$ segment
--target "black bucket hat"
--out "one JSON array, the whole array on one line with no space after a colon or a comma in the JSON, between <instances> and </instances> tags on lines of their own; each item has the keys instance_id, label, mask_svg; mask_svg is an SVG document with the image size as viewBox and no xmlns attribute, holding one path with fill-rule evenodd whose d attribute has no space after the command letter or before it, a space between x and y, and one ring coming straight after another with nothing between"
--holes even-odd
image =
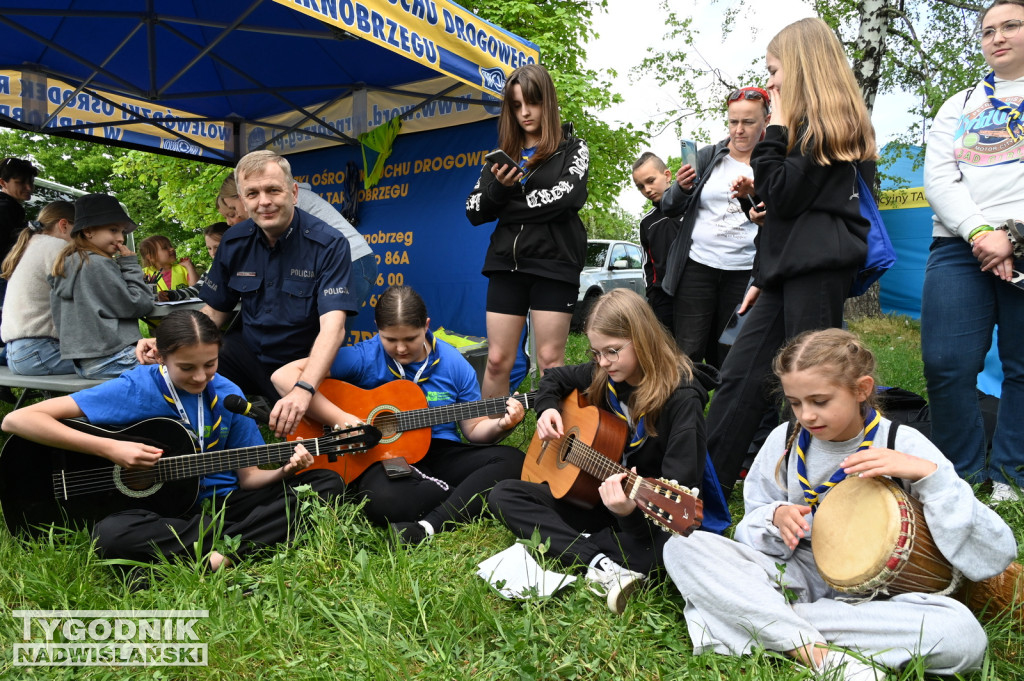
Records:
<instances>
[{"instance_id":1,"label":"black bucket hat","mask_svg":"<svg viewBox=\"0 0 1024 681\"><path fill-rule=\"evenodd\" d=\"M137 226L129 217L114 196L103 194L88 194L75 199L75 218L72 230L72 235L89 228L106 226L112 224L121 226L126 234L136 230Z\"/></svg>"}]
</instances>

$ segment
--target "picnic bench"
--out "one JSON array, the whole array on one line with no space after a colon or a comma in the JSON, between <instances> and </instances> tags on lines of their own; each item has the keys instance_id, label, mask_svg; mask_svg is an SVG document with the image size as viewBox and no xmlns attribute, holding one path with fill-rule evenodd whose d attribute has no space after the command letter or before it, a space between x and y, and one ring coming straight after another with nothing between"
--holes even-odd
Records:
<instances>
[{"instance_id":1,"label":"picnic bench","mask_svg":"<svg viewBox=\"0 0 1024 681\"><path fill-rule=\"evenodd\" d=\"M46 398L56 395L67 394L98 385L110 379L87 379L74 374L63 374L32 376L15 374L6 366L0 366L0 386L23 389L12 409L18 409L33 391Z\"/></svg>"}]
</instances>

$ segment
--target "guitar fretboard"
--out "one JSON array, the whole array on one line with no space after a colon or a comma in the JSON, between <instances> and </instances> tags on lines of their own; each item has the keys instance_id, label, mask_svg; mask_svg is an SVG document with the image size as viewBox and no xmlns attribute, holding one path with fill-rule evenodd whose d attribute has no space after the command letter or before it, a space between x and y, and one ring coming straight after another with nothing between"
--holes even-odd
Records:
<instances>
[{"instance_id":1,"label":"guitar fretboard","mask_svg":"<svg viewBox=\"0 0 1024 681\"><path fill-rule=\"evenodd\" d=\"M385 419L394 419L396 426L394 430L401 432L434 426L439 424L456 422L464 419L475 418L504 413L508 397L497 397L468 403L460 403L401 412L380 417L375 423ZM529 409L536 395L536 391L524 394L510 396Z\"/></svg>"}]
</instances>

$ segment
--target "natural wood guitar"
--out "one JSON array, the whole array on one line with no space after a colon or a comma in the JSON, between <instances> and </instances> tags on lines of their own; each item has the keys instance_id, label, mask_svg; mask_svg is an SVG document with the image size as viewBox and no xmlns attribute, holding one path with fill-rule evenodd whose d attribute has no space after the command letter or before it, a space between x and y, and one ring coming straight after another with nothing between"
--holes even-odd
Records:
<instances>
[{"instance_id":1,"label":"natural wood guitar","mask_svg":"<svg viewBox=\"0 0 1024 681\"><path fill-rule=\"evenodd\" d=\"M282 443L197 453L191 434L180 422L166 418L151 418L121 429L112 429L75 420L61 421L70 427L97 436L144 443L163 449L163 454L152 468L141 470L126 470L103 457L41 444L13 435L9 437L0 454L0 503L7 526L12 533L33 533L48 526L87 526L115 512L138 508L152 511L163 517L178 517L190 510L198 497L201 476L256 465L287 462L293 454L294 443ZM302 443L316 461L367 446L378 436L370 428L358 427L346 430L333 430Z\"/></svg>"},{"instance_id":2,"label":"natural wood guitar","mask_svg":"<svg viewBox=\"0 0 1024 681\"><path fill-rule=\"evenodd\" d=\"M564 437L544 442L535 434L525 457L522 479L531 482L546 482L555 498L562 498L590 509L600 503L599 484L613 474L627 473L622 485L628 497L637 501L638 507L654 522L667 531L688 536L703 520L703 503L695 493L670 481L642 477L619 465L628 433L625 422L613 414L588 403L574 390L560 405Z\"/></svg>"},{"instance_id":3,"label":"natural wood guitar","mask_svg":"<svg viewBox=\"0 0 1024 681\"><path fill-rule=\"evenodd\" d=\"M426 397L420 387L411 380L393 380L373 389L365 390L339 380L327 379L320 384L318 391L334 404L380 430L381 438L377 445L366 450L343 456L334 462L318 460L310 468L327 468L336 472L348 483L354 480L372 464L390 458L403 457L410 463L416 463L426 455L432 438L431 429L434 425L505 413L508 396L428 408ZM309 419L304 419L289 440L301 437L314 437L322 431L322 425ZM536 392L512 396L529 410L532 405Z\"/></svg>"}]
</instances>

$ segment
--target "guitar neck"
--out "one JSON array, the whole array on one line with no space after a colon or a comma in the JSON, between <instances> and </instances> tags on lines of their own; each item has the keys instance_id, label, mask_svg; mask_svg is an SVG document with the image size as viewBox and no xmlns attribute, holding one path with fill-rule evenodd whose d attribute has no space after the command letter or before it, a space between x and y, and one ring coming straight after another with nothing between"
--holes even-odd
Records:
<instances>
[{"instance_id":1,"label":"guitar neck","mask_svg":"<svg viewBox=\"0 0 1024 681\"><path fill-rule=\"evenodd\" d=\"M597 479L602 481L615 474L626 473L627 477L624 481L624 485L627 490L634 485L639 476L635 473L613 461L583 441L574 438L568 444L565 460Z\"/></svg>"},{"instance_id":2,"label":"guitar neck","mask_svg":"<svg viewBox=\"0 0 1024 681\"><path fill-rule=\"evenodd\" d=\"M396 414L397 431L401 432L430 427L441 424L457 422L462 420L504 413L508 397L504 396L472 402L461 403L402 412ZM511 396L527 409L531 408L537 392L531 392L524 394Z\"/></svg>"},{"instance_id":3,"label":"guitar neck","mask_svg":"<svg viewBox=\"0 0 1024 681\"><path fill-rule=\"evenodd\" d=\"M225 450L199 452L159 459L155 467L157 479L163 481L177 480L202 476L251 466L285 462L291 458L295 445L292 441ZM326 436L311 440L303 440L302 443L313 456L317 456L324 441L337 438Z\"/></svg>"}]
</instances>

